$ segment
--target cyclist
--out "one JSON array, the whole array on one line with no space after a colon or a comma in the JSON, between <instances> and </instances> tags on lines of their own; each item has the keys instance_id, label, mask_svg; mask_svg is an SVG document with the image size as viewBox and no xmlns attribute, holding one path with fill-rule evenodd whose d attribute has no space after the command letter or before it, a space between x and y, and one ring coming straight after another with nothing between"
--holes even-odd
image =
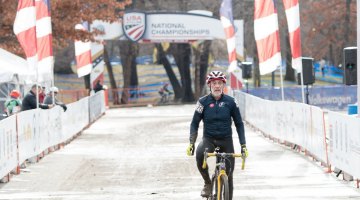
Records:
<instances>
[{"instance_id":1,"label":"cyclist","mask_svg":"<svg viewBox=\"0 0 360 200\"><path fill-rule=\"evenodd\" d=\"M158 93L159 93L161 97L161 101L159 102L163 103L166 103L168 99L167 99L170 94L171 96L172 92L168 89L169 83L166 83L164 84L159 88Z\"/></svg>"},{"instance_id":2,"label":"cyclist","mask_svg":"<svg viewBox=\"0 0 360 200\"><path fill-rule=\"evenodd\" d=\"M204 180L204 187L201 192L201 196L205 197L209 197L211 193L211 181L208 170L208 166L204 169L202 168L202 164L204 157L205 148L208 148L208 152L213 152L216 147L220 147L220 152L230 153L234 153L234 147L232 137L231 119L234 121L239 138L241 147L241 153L247 157L248 153L246 146L246 142L243 122L235 99L223 93L226 82L226 77L221 71L212 71L207 77L206 82L210 89L210 94L200 98L197 102L190 129L190 143L187 149L187 155L191 156L194 154L195 146L196 139L197 139L199 124L202 119L204 125L202 141L199 144L196 151L196 157L197 167ZM227 175L228 175L230 199L232 199L233 187L233 180L232 175L235 164L235 158L230 158L226 165Z\"/></svg>"}]
</instances>

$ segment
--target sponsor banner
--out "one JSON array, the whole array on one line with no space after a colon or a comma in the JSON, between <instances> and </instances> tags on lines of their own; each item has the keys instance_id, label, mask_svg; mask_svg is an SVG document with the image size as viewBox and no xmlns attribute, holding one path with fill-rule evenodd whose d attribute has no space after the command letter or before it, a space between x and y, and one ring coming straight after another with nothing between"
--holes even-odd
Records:
<instances>
[{"instance_id":1,"label":"sponsor banner","mask_svg":"<svg viewBox=\"0 0 360 200\"><path fill-rule=\"evenodd\" d=\"M61 112L63 112L63 110L60 106L56 106L55 108L44 110L40 110L40 119L39 121L41 129L40 134L40 152L36 152L40 153L46 149L59 143L60 143L62 136L62 134Z\"/></svg>"},{"instance_id":2,"label":"sponsor banner","mask_svg":"<svg viewBox=\"0 0 360 200\"><path fill-rule=\"evenodd\" d=\"M103 83L104 75L103 77L104 68L105 62L104 64L104 59L103 55L104 51L104 45L99 43L92 43L91 45L92 63L92 70L90 74L90 84L91 82L93 89L95 85L97 81L97 80L101 80Z\"/></svg>"},{"instance_id":3,"label":"sponsor banner","mask_svg":"<svg viewBox=\"0 0 360 200\"><path fill-rule=\"evenodd\" d=\"M147 16L146 31L144 35L144 40L158 41L166 41L173 42L180 41L211 40L217 38L225 39L225 34L222 26L220 20L212 17L201 15L185 13L148 13Z\"/></svg>"},{"instance_id":4,"label":"sponsor banner","mask_svg":"<svg viewBox=\"0 0 360 200\"><path fill-rule=\"evenodd\" d=\"M244 54L244 32L243 30L244 24L243 20L234 20L235 34L236 48L237 58L242 61L246 60L245 59Z\"/></svg>"},{"instance_id":5,"label":"sponsor banner","mask_svg":"<svg viewBox=\"0 0 360 200\"><path fill-rule=\"evenodd\" d=\"M242 119L242 120L246 120L245 110L246 106L246 100L245 93L235 90L233 90L235 100L237 103L238 104Z\"/></svg>"},{"instance_id":6,"label":"sponsor banner","mask_svg":"<svg viewBox=\"0 0 360 200\"><path fill-rule=\"evenodd\" d=\"M135 42L141 39L144 35L146 28L146 14L142 12L128 12L124 14L123 19L123 30L127 38Z\"/></svg>"},{"instance_id":7,"label":"sponsor banner","mask_svg":"<svg viewBox=\"0 0 360 200\"><path fill-rule=\"evenodd\" d=\"M16 132L16 117L17 116L13 115L0 121L0 179L5 176L12 170L17 166L17 153Z\"/></svg>"},{"instance_id":8,"label":"sponsor banner","mask_svg":"<svg viewBox=\"0 0 360 200\"><path fill-rule=\"evenodd\" d=\"M327 163L324 124L323 112L320 108L300 103L293 102L273 101L265 100L245 93L245 98L246 106L244 107L245 111L246 120L267 135L281 140L290 142L301 146L305 148L319 159Z\"/></svg>"},{"instance_id":9,"label":"sponsor banner","mask_svg":"<svg viewBox=\"0 0 360 200\"><path fill-rule=\"evenodd\" d=\"M347 109L348 104L354 104L357 98L356 93L356 86L326 86L322 87L313 87L309 88L309 102L311 105L329 109L334 110L342 110ZM265 99L274 100L281 100L281 90L276 88L258 88L256 89L250 89L248 93ZM285 87L284 92L285 101L289 101L302 102L301 89L300 87L293 88Z\"/></svg>"},{"instance_id":10,"label":"sponsor banner","mask_svg":"<svg viewBox=\"0 0 360 200\"><path fill-rule=\"evenodd\" d=\"M251 124L256 125L257 128L263 132L267 134L271 133L274 125L272 124L274 120L270 120L273 119L274 111L270 105L270 101L261 99L257 97L250 95L246 95L246 107L245 114L247 121Z\"/></svg>"},{"instance_id":11,"label":"sponsor banner","mask_svg":"<svg viewBox=\"0 0 360 200\"><path fill-rule=\"evenodd\" d=\"M67 105L68 108L66 112L62 112L61 120L62 124L62 138L61 142L65 142L76 134L82 131L84 127L89 124L89 97L87 97L75 102Z\"/></svg>"},{"instance_id":12,"label":"sponsor banner","mask_svg":"<svg viewBox=\"0 0 360 200\"><path fill-rule=\"evenodd\" d=\"M311 115L309 127L310 129L305 134L305 145L304 147L309 151L318 159L326 163L328 161L326 153L326 143L324 114L323 110L321 108L313 106L308 106L310 107Z\"/></svg>"},{"instance_id":13,"label":"sponsor banner","mask_svg":"<svg viewBox=\"0 0 360 200\"><path fill-rule=\"evenodd\" d=\"M292 105L291 102L274 102L273 100L272 105L267 105L275 108L274 113L275 111L274 120L275 125L272 130L273 132L269 134L280 139L285 140L292 143L297 143L299 142L299 138L297 138L298 132L302 130L303 128L303 124L298 121L294 120L294 122L290 124L287 123L289 123L288 119L292 119L291 118L296 116L296 113L300 113L301 112L301 108L296 106L296 104ZM282 111L286 110L286 112Z\"/></svg>"},{"instance_id":14,"label":"sponsor banner","mask_svg":"<svg viewBox=\"0 0 360 200\"><path fill-rule=\"evenodd\" d=\"M126 12L123 18L123 24L120 20L113 23L103 22L105 21L95 20L91 26L92 31L96 29L103 31L104 34L96 36L96 39L101 40L115 40L113 39L125 40L129 39L133 41L146 42L186 42L200 40L225 39L225 35L224 30L219 19L210 16L193 13L155 13L133 12ZM243 48L243 37L244 33L243 28L243 20L234 20L236 42L236 48L238 56L240 59L244 57Z\"/></svg>"},{"instance_id":15,"label":"sponsor banner","mask_svg":"<svg viewBox=\"0 0 360 200\"><path fill-rule=\"evenodd\" d=\"M104 91L102 90L89 97L89 107L90 123L94 121L101 116L101 114L105 112L105 110Z\"/></svg>"},{"instance_id":16,"label":"sponsor banner","mask_svg":"<svg viewBox=\"0 0 360 200\"><path fill-rule=\"evenodd\" d=\"M328 133L329 141L329 160L332 166L336 167L350 174L356 178L360 178L360 119L356 117L330 111L328 114L329 126L329 135Z\"/></svg>"},{"instance_id":17,"label":"sponsor banner","mask_svg":"<svg viewBox=\"0 0 360 200\"><path fill-rule=\"evenodd\" d=\"M40 151L40 124L38 120L39 118L39 113L40 109L33 109L35 110L22 111L17 114L18 132L19 154L19 164L23 163L26 159L33 157L37 155L36 153Z\"/></svg>"},{"instance_id":18,"label":"sponsor banner","mask_svg":"<svg viewBox=\"0 0 360 200\"><path fill-rule=\"evenodd\" d=\"M96 29L99 31L103 32L103 34L100 34L96 36L95 37L96 40L101 40L99 41L108 40L112 40L119 39L121 35L122 37L123 35L122 24L120 20L116 21L112 23L107 22L99 20L94 20L92 24L90 25L90 29L92 32Z\"/></svg>"},{"instance_id":19,"label":"sponsor banner","mask_svg":"<svg viewBox=\"0 0 360 200\"><path fill-rule=\"evenodd\" d=\"M278 129L283 129L285 126L287 130L284 134L284 140L288 141L301 146L305 148L305 134L310 131L311 121L311 116L310 107L307 105L294 102L278 102L278 109L277 109L280 115L285 115L284 118L284 122L283 126L279 126ZM283 108L282 103L284 103L284 107Z\"/></svg>"},{"instance_id":20,"label":"sponsor banner","mask_svg":"<svg viewBox=\"0 0 360 200\"><path fill-rule=\"evenodd\" d=\"M91 117L89 111L89 97L84 98L76 102L67 105L67 110L65 113L59 105L54 108L44 110L40 109L36 109L20 112L0 121L0 178L4 177L19 164L23 163L27 159L37 156L50 147L64 142L83 130L89 123L89 117L96 119L100 117L105 111L104 90L91 97L92 102Z\"/></svg>"}]
</instances>

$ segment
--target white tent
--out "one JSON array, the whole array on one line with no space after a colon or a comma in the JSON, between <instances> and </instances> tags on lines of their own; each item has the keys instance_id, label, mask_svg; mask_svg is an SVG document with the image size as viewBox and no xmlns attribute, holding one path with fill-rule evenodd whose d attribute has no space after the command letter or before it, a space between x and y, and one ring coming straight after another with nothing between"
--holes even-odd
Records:
<instances>
[{"instance_id":1,"label":"white tent","mask_svg":"<svg viewBox=\"0 0 360 200\"><path fill-rule=\"evenodd\" d=\"M23 84L27 82L28 83L35 80L36 76L35 72L30 72L29 69L28 65L26 60L20 57L5 50L0 48L0 83L10 82L14 82L17 78L18 83Z\"/></svg>"}]
</instances>

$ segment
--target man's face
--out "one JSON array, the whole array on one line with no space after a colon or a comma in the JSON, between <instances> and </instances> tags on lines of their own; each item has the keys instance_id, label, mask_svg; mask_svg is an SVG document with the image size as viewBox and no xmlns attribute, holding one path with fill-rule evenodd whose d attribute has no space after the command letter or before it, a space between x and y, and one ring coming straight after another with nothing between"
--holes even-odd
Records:
<instances>
[{"instance_id":1,"label":"man's face","mask_svg":"<svg viewBox=\"0 0 360 200\"><path fill-rule=\"evenodd\" d=\"M36 92L36 87L34 87L33 89L32 87L32 91L35 95L37 91ZM38 87L38 93L41 93L42 92L42 88L40 87Z\"/></svg>"},{"instance_id":2,"label":"man's face","mask_svg":"<svg viewBox=\"0 0 360 200\"><path fill-rule=\"evenodd\" d=\"M211 89L211 94L215 97L220 97L223 92L224 84L225 83L221 80L213 80L215 81L211 81L209 84L209 85Z\"/></svg>"}]
</instances>

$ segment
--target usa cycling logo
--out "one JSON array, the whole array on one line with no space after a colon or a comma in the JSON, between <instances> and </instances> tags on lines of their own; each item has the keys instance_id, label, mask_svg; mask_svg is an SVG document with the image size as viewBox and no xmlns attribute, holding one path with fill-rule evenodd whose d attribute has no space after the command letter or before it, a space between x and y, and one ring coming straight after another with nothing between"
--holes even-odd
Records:
<instances>
[{"instance_id":1,"label":"usa cycling logo","mask_svg":"<svg viewBox=\"0 0 360 200\"><path fill-rule=\"evenodd\" d=\"M145 13L137 12L128 12L130 13L125 13L123 17L123 29L125 34L127 38L135 42L141 39L145 32L146 26L146 15Z\"/></svg>"}]
</instances>

